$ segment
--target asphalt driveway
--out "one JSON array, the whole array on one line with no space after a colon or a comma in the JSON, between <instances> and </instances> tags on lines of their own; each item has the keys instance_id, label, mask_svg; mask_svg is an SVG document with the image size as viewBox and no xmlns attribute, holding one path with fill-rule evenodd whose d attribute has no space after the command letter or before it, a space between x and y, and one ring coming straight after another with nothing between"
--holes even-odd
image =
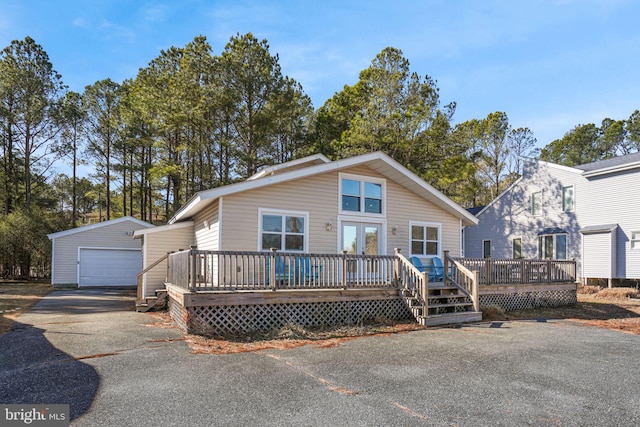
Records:
<instances>
[{"instance_id":1,"label":"asphalt driveway","mask_svg":"<svg viewBox=\"0 0 640 427\"><path fill-rule=\"evenodd\" d=\"M457 328L437 328L396 335L359 338L332 348L306 347L228 355L191 354L179 330L152 326L157 319L134 311L134 297L121 290L54 291L25 315L11 332L0 337L0 403L70 403L73 426L212 426L216 425L307 426L410 426L414 425L445 426L627 426L640 425L640 337L565 321L532 321L480 323Z\"/></svg>"}]
</instances>

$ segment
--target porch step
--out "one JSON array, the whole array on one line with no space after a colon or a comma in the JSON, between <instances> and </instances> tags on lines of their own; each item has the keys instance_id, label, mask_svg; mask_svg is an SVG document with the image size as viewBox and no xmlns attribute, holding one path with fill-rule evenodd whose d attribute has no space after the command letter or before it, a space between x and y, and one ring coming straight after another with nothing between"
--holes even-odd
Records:
<instances>
[{"instance_id":1,"label":"porch step","mask_svg":"<svg viewBox=\"0 0 640 427\"><path fill-rule=\"evenodd\" d=\"M428 317L424 317L420 320L420 324L427 326L432 326L447 325L482 321L482 312L467 311L465 312L450 313L435 315L429 315Z\"/></svg>"},{"instance_id":2,"label":"porch step","mask_svg":"<svg viewBox=\"0 0 640 427\"><path fill-rule=\"evenodd\" d=\"M146 312L150 310L164 306L164 304L167 298L167 293L166 289L160 289L155 291L157 297L148 297L143 300L136 303L136 312Z\"/></svg>"},{"instance_id":3,"label":"porch step","mask_svg":"<svg viewBox=\"0 0 640 427\"><path fill-rule=\"evenodd\" d=\"M482 320L482 313L473 311L473 304L468 294L458 287L454 285L444 285L429 287L427 298L427 311L425 314L422 300L410 289L402 289L401 294L405 302L418 322L423 325L428 326L465 323Z\"/></svg>"}]
</instances>

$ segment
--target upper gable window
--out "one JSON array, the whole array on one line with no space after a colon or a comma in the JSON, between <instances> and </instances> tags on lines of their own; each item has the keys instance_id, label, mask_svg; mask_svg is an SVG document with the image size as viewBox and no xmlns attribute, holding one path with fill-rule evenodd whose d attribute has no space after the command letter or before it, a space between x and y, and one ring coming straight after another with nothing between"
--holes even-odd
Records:
<instances>
[{"instance_id":1,"label":"upper gable window","mask_svg":"<svg viewBox=\"0 0 640 427\"><path fill-rule=\"evenodd\" d=\"M383 215L385 204L385 180L376 178L345 174L340 174L340 201L341 205L340 209L342 213L357 213L369 215Z\"/></svg>"},{"instance_id":2,"label":"upper gable window","mask_svg":"<svg viewBox=\"0 0 640 427\"><path fill-rule=\"evenodd\" d=\"M542 192L539 191L537 192L532 193L531 198L531 214L534 216L538 216L542 214Z\"/></svg>"},{"instance_id":3,"label":"upper gable window","mask_svg":"<svg viewBox=\"0 0 640 427\"><path fill-rule=\"evenodd\" d=\"M631 244L631 249L636 249L636 250L640 249L640 231L635 231L631 232L631 241L630 246Z\"/></svg>"},{"instance_id":4,"label":"upper gable window","mask_svg":"<svg viewBox=\"0 0 640 427\"><path fill-rule=\"evenodd\" d=\"M574 186L566 186L562 188L562 206L563 212L570 212L574 211Z\"/></svg>"}]
</instances>

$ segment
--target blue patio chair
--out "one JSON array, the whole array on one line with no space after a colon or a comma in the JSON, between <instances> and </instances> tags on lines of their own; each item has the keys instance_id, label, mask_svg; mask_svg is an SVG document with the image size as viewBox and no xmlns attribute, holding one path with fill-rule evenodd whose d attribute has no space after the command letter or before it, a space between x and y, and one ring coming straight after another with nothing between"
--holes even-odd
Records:
<instances>
[{"instance_id":1,"label":"blue patio chair","mask_svg":"<svg viewBox=\"0 0 640 427\"><path fill-rule=\"evenodd\" d=\"M442 260L438 257L433 257L432 262L433 260L433 266L431 274L430 272L430 276L429 280L440 281L444 279L444 266ZM433 279L432 280L431 275L433 275Z\"/></svg>"},{"instance_id":2,"label":"blue patio chair","mask_svg":"<svg viewBox=\"0 0 640 427\"><path fill-rule=\"evenodd\" d=\"M424 272L429 268L425 266L424 266L419 258L415 256L411 256L411 261L414 267L416 267L420 272Z\"/></svg>"},{"instance_id":3,"label":"blue patio chair","mask_svg":"<svg viewBox=\"0 0 640 427\"><path fill-rule=\"evenodd\" d=\"M312 282L317 281L322 270L322 265L312 265L310 257L296 257L296 276L299 282L299 283Z\"/></svg>"},{"instance_id":4,"label":"blue patio chair","mask_svg":"<svg viewBox=\"0 0 640 427\"><path fill-rule=\"evenodd\" d=\"M442 272L444 269L442 265L442 261L437 257L433 258L434 262L433 266L424 266L419 258L415 256L412 256L411 259L412 264L421 272L428 272L428 281L439 281L443 279L443 274ZM436 263L436 258L438 259L440 267L440 271L438 271L438 267Z\"/></svg>"},{"instance_id":5,"label":"blue patio chair","mask_svg":"<svg viewBox=\"0 0 640 427\"><path fill-rule=\"evenodd\" d=\"M277 283L285 282L290 276L288 269L285 265L283 258L279 256L275 256L275 278ZM270 284L271 270L271 257L266 258L266 266L265 271L266 279L266 284Z\"/></svg>"}]
</instances>

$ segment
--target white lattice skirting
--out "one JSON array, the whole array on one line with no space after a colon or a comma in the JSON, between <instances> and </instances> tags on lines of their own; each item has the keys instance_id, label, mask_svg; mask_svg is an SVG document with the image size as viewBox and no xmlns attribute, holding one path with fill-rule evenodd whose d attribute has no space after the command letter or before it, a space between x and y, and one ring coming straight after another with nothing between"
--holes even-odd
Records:
<instances>
[{"instance_id":1,"label":"white lattice skirting","mask_svg":"<svg viewBox=\"0 0 640 427\"><path fill-rule=\"evenodd\" d=\"M510 311L546 307L556 307L577 304L576 290L551 290L549 291L521 292L516 293L490 294L480 295L480 308L495 307L499 307L506 311Z\"/></svg>"},{"instance_id":2,"label":"white lattice skirting","mask_svg":"<svg viewBox=\"0 0 640 427\"><path fill-rule=\"evenodd\" d=\"M325 302L252 305L204 306L184 307L174 300L169 299L169 307L172 318L185 330L190 333L210 335L229 335L256 331L277 329L288 325L309 326L328 326L342 324L355 324L380 317L392 320L404 320L412 318L411 313L402 300L400 298L380 300Z\"/></svg>"}]
</instances>

